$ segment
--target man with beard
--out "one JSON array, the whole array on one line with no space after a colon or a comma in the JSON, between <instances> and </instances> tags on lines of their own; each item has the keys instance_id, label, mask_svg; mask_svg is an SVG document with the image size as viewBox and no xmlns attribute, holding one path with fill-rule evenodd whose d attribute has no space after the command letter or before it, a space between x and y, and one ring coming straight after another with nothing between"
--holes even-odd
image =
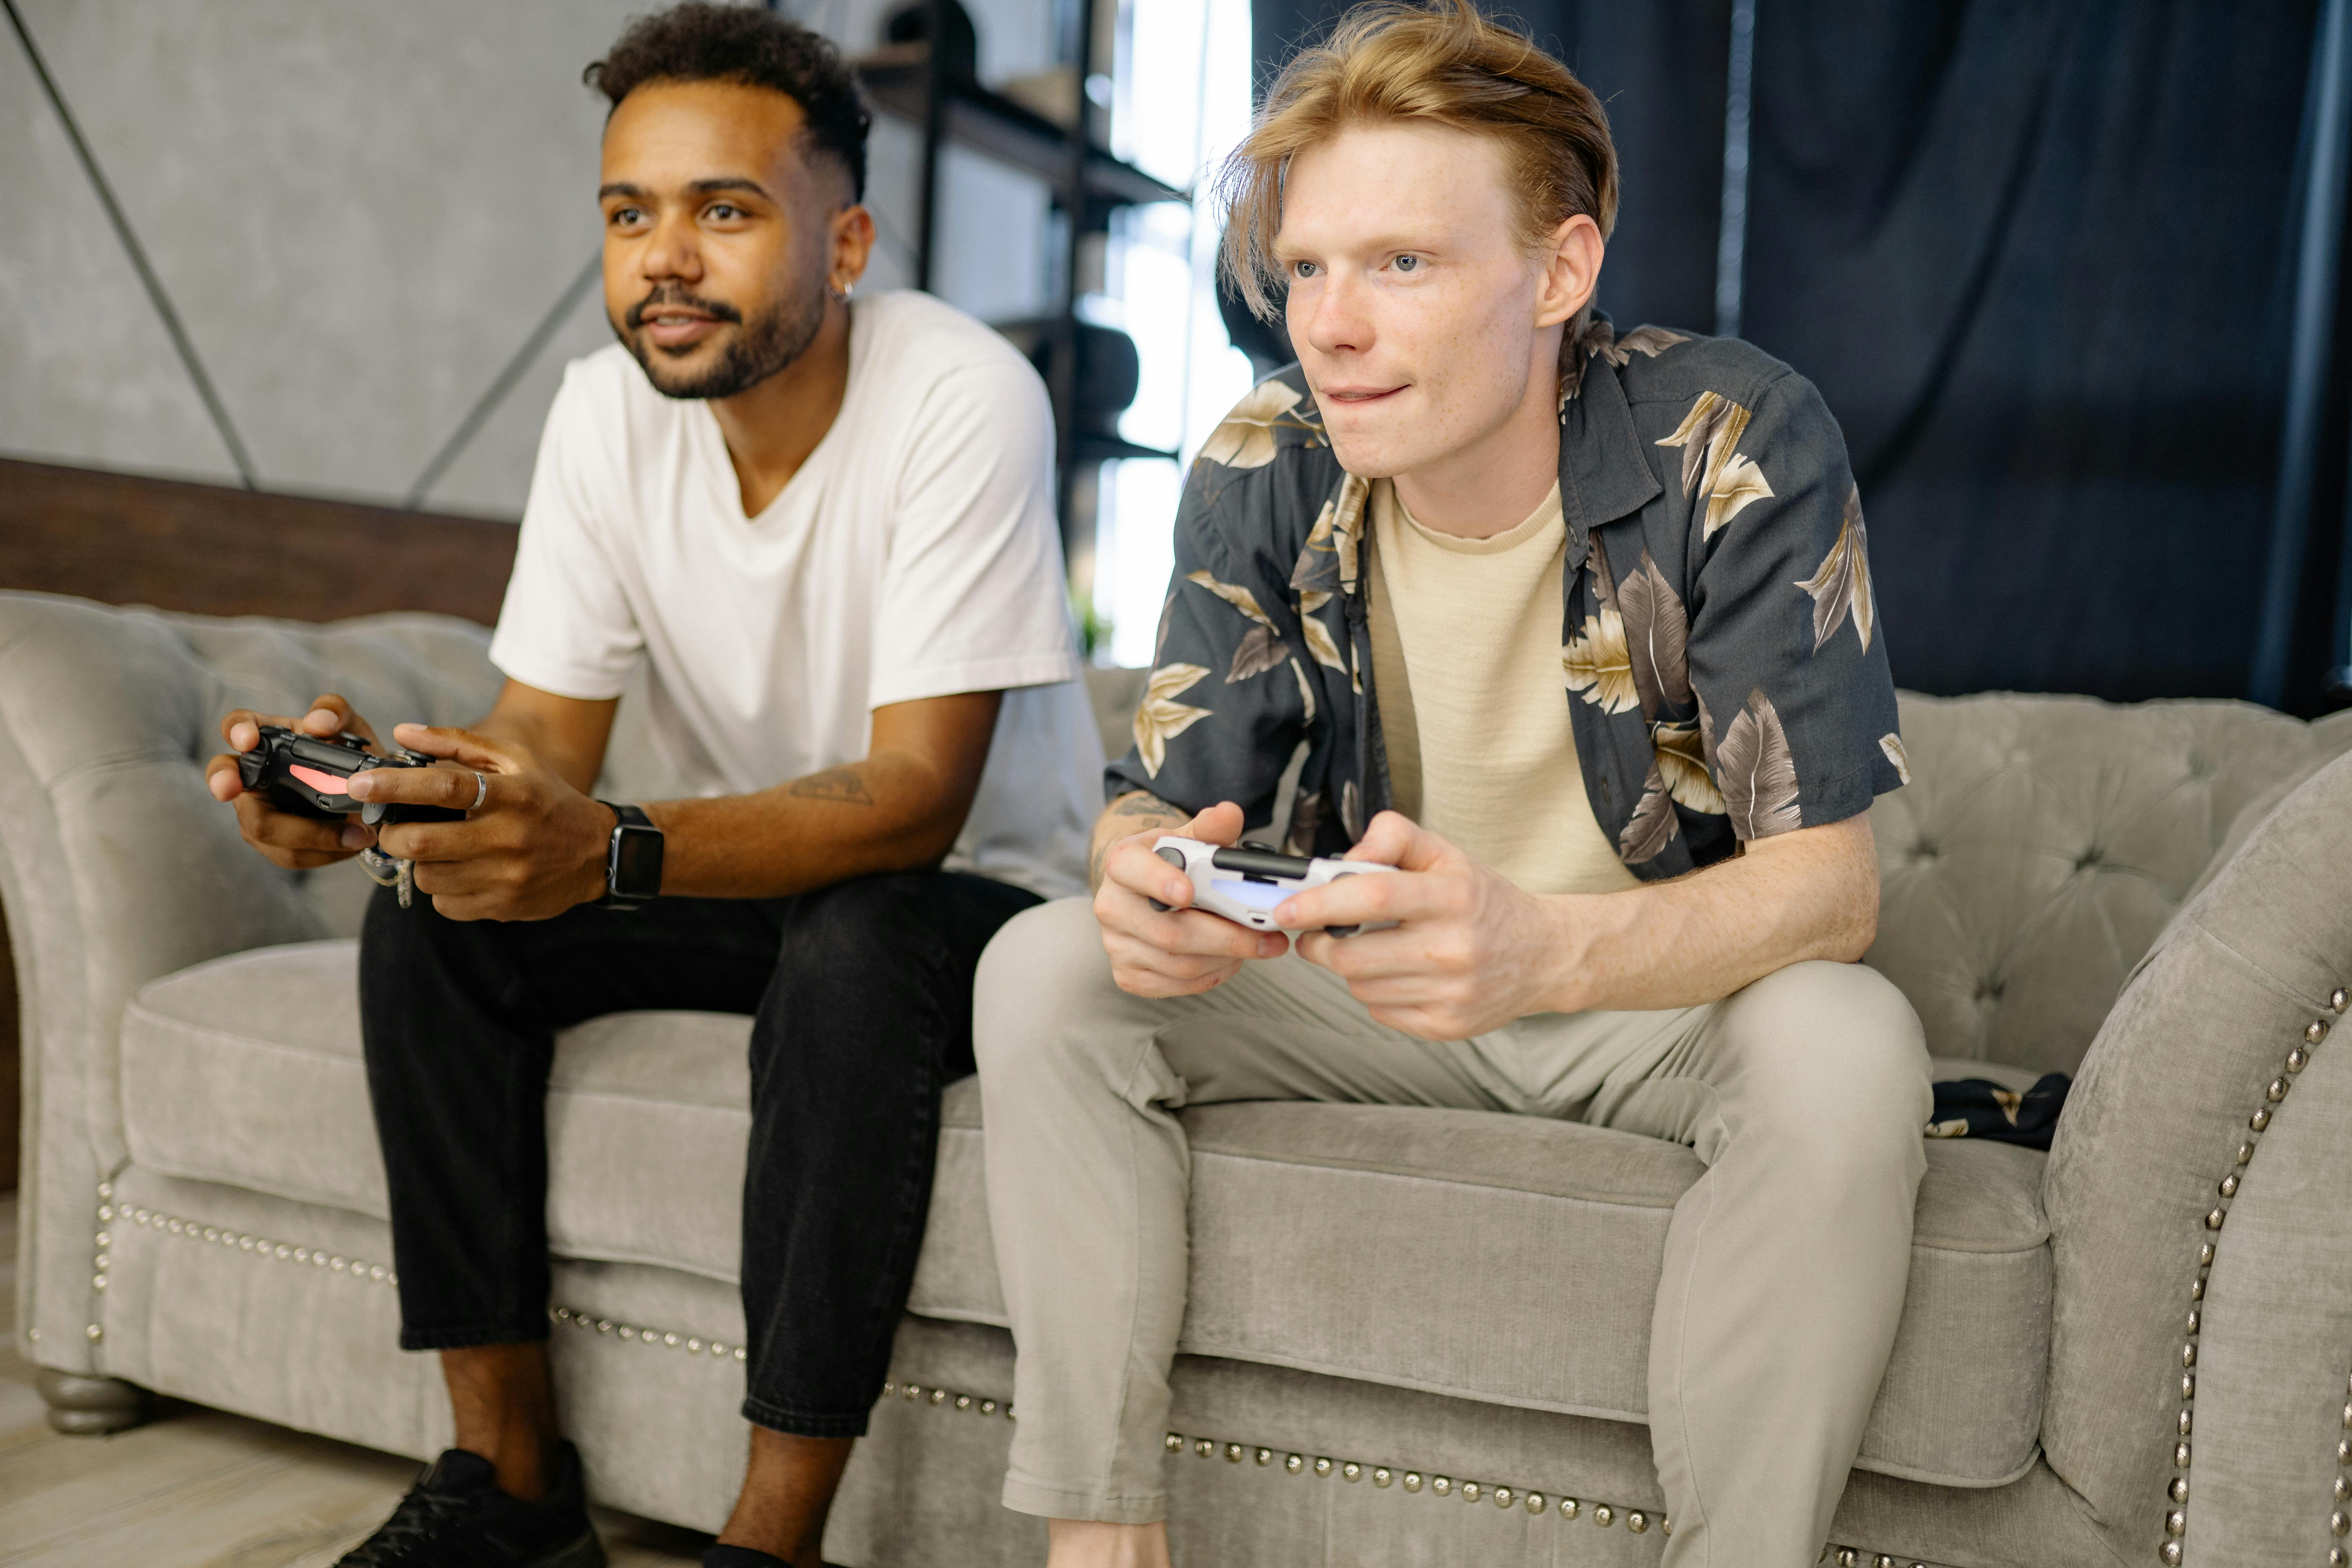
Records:
<instances>
[{"instance_id":1,"label":"man with beard","mask_svg":"<svg viewBox=\"0 0 2352 1568\"><path fill-rule=\"evenodd\" d=\"M399 726L392 739L446 765L355 774L352 799L455 807L465 819L367 828L285 816L239 790L234 755L215 758L209 776L257 848L283 867L312 868L362 851L405 866L370 910L361 953L365 1059L388 1181L404 1348L440 1353L457 1441L347 1565L577 1568L604 1563L550 1391L544 1098L556 1030L614 1011L678 1009L751 1014L751 1129L741 1252L751 1459L740 1500L706 1564L815 1564L831 1496L883 1379L927 1215L941 1084L971 1070L970 984L981 949L1012 914L1082 884L1087 797L1101 755L1076 673L1052 505L1051 416L1034 372L995 333L921 294L850 300L875 233L862 199L868 116L846 67L824 39L764 10L688 4L634 23L587 79L612 100L602 149L604 300L620 343L572 363L550 414L491 658L509 679L490 714L469 730ZM592 799L624 681L645 659L652 733L682 797L635 805ZM332 694L293 722L314 735L375 732ZM239 711L223 723L231 748L249 750L266 716Z\"/></svg>"}]
</instances>

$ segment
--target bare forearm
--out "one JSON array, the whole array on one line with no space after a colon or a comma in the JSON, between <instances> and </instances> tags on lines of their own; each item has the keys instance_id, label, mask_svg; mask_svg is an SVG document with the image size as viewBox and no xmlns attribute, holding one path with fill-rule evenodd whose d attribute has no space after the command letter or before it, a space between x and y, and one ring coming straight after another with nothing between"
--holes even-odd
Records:
<instances>
[{"instance_id":1,"label":"bare forearm","mask_svg":"<svg viewBox=\"0 0 2352 1568\"><path fill-rule=\"evenodd\" d=\"M617 700L590 701L558 698L510 680L504 687L490 713L472 727L473 732L494 741L522 747L538 758L565 783L583 794L592 794L604 760Z\"/></svg>"},{"instance_id":2,"label":"bare forearm","mask_svg":"<svg viewBox=\"0 0 2352 1568\"><path fill-rule=\"evenodd\" d=\"M1649 1010L1691 1005L1719 999L1777 970L1808 960L1859 960L1875 936L1879 877L1867 817L1863 817L1750 847L1748 853L1689 877L1621 893L1597 896L1567 895L1546 900L1550 915L1574 936L1562 943L1564 961L1556 987L1557 1010Z\"/></svg>"},{"instance_id":3,"label":"bare forearm","mask_svg":"<svg viewBox=\"0 0 2352 1568\"><path fill-rule=\"evenodd\" d=\"M1105 859L1111 847L1125 837L1149 831L1169 832L1180 829L1191 821L1193 815L1147 793L1139 791L1119 795L1108 805L1095 825L1089 860L1089 889L1099 889L1103 879Z\"/></svg>"},{"instance_id":4,"label":"bare forearm","mask_svg":"<svg viewBox=\"0 0 2352 1568\"><path fill-rule=\"evenodd\" d=\"M773 899L861 875L920 868L937 864L953 845L970 805L971 790L950 788L935 769L910 759L880 755L753 795L654 803L644 807L666 837L662 891L667 896Z\"/></svg>"}]
</instances>

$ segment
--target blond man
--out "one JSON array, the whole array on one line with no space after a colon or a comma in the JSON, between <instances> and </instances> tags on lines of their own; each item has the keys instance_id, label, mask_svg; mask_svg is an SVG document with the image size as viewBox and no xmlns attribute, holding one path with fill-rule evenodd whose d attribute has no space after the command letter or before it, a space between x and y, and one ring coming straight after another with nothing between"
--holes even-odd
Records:
<instances>
[{"instance_id":1,"label":"blond man","mask_svg":"<svg viewBox=\"0 0 2352 1568\"><path fill-rule=\"evenodd\" d=\"M1094 894L1017 915L982 959L975 1010L993 1234L1019 1355L1006 1505L1049 1518L1052 1568L1168 1563L1161 1443L1186 1294L1188 1147L1175 1108L1226 1099L1314 1099L1463 1108L1570 1119L1685 1142L1707 1167L1674 1212L1651 1331L1649 1415L1676 1567L1813 1563L1854 1458L1900 1317L1930 1086L1919 1024L1897 991L1857 962L1874 936L1878 881L1866 807L1906 771L1853 485L1837 426L1806 382L1748 345L1644 328L1620 337L1590 307L1616 203L1615 161L1600 104L1566 69L1459 1L1362 7L1285 70L1229 168L1231 260L1254 306L1283 309L1300 363L1258 385L1196 462L1176 525L1176 566L1149 692L1094 837ZM1228 845L1270 817L1280 775L1305 742L1286 848L1399 866L1289 898L1265 935L1192 907L1190 884L1151 849L1163 832ZM1395 927L1339 941L1319 928L1385 921Z\"/></svg>"}]
</instances>

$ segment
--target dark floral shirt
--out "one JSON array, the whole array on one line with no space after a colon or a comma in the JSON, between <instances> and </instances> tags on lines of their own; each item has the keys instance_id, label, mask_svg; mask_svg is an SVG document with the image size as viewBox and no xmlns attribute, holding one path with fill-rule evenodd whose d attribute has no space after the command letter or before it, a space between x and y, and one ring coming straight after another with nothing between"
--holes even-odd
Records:
<instances>
[{"instance_id":1,"label":"dark floral shirt","mask_svg":"<svg viewBox=\"0 0 2352 1568\"><path fill-rule=\"evenodd\" d=\"M1876 624L1862 510L1839 427L1810 383L1747 343L1642 327L1622 337L1597 313L1584 329L1561 392L1559 481L1568 536L1563 589L1562 684L1588 799L1599 824L1639 878L1660 880L1727 858L1739 841L1847 819L1908 778L1883 635ZM1391 800L1372 676L1366 573L1368 482L1341 469L1300 371L1293 365L1260 383L1210 437L1192 469L1175 527L1175 567L1132 751L1107 769L1109 795L1141 789L1190 811L1233 799L1255 827L1270 822L1280 780L1300 741L1307 745L1286 846L1295 854L1339 854Z\"/></svg>"}]
</instances>

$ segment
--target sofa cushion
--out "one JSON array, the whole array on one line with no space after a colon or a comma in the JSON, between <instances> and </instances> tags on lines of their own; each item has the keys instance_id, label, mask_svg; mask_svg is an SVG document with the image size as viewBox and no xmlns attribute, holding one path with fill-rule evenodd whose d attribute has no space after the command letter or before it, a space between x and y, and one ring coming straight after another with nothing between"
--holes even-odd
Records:
<instances>
[{"instance_id":1,"label":"sofa cushion","mask_svg":"<svg viewBox=\"0 0 2352 1568\"><path fill-rule=\"evenodd\" d=\"M354 941L325 941L242 952L151 982L126 1008L121 1039L126 1135L134 1162L173 1175L224 1183L385 1218L384 1175L371 1120L361 1048ZM737 1279L741 1182L749 1124L748 1017L667 1011L615 1015L567 1030L558 1037L549 1100L551 1247L563 1258L667 1265L730 1282Z\"/></svg>"},{"instance_id":2,"label":"sofa cushion","mask_svg":"<svg viewBox=\"0 0 2352 1568\"><path fill-rule=\"evenodd\" d=\"M1186 1110L1195 1154L1193 1281L1182 1349L1545 1411L1642 1421L1650 1315L1671 1207L1701 1170L1689 1150L1623 1132L1474 1111L1244 1102ZM160 1171L383 1216L386 1206L360 1057L353 942L332 942L254 951L166 977L142 991L124 1020L124 1105L134 1160ZM1863 1447L1864 1467L1907 1478L1982 1487L2011 1479L2033 1460L2048 1345L2051 1272L2037 1153L1999 1144L1933 1142L1921 1192L1912 1277L1895 1352ZM667 1265L721 1280L735 1279L748 1097L747 1019L711 1014L618 1014L559 1037L549 1101L551 1245L561 1257ZM950 1086L929 1233L909 1307L932 1318L1004 1322L985 1206L977 1081Z\"/></svg>"}]
</instances>

